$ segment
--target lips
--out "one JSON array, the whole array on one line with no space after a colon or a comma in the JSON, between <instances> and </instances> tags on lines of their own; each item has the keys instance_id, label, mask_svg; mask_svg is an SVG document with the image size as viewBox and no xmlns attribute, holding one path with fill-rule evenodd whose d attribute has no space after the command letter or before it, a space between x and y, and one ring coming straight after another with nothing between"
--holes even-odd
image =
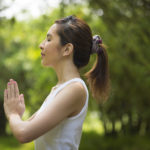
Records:
<instances>
[{"instance_id":1,"label":"lips","mask_svg":"<svg viewBox=\"0 0 150 150\"><path fill-rule=\"evenodd\" d=\"M41 53L41 56L45 56L45 54Z\"/></svg>"}]
</instances>

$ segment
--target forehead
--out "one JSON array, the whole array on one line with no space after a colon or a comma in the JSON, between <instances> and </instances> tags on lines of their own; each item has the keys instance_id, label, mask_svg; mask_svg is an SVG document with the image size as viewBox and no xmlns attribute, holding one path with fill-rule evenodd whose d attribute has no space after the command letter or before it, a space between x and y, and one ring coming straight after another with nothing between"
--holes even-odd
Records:
<instances>
[{"instance_id":1,"label":"forehead","mask_svg":"<svg viewBox=\"0 0 150 150\"><path fill-rule=\"evenodd\" d=\"M53 24L49 29L47 33L48 34L52 35L53 36L57 36L57 31L56 33L57 29L57 24Z\"/></svg>"}]
</instances>

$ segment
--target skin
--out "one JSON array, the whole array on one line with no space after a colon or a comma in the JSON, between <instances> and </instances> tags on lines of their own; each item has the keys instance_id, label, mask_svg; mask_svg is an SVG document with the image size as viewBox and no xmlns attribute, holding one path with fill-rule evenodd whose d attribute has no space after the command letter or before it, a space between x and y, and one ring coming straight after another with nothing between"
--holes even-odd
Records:
<instances>
[{"instance_id":1,"label":"skin","mask_svg":"<svg viewBox=\"0 0 150 150\"><path fill-rule=\"evenodd\" d=\"M65 87L55 96L53 101L49 104L47 106L43 112L36 115L36 111L32 116L26 120L21 119L23 114L25 110L25 106L24 99L23 95L19 93L18 83L12 79L10 79L4 92L4 108L6 116L9 122L10 127L14 136L22 143L30 142L34 140L48 131L52 129L56 126L62 121L67 118L78 114L84 106L86 97L86 93L85 89L81 83L77 81L69 84ZM58 78L58 85L73 78L78 77L80 78L80 75L72 60L73 52L73 46L70 42L64 46L61 46L59 37L56 32L59 25L54 24L48 31L48 35L44 41L40 45L41 50L44 55L42 58L42 65L46 67L50 67L55 70ZM52 37L49 36L51 33Z\"/></svg>"}]
</instances>

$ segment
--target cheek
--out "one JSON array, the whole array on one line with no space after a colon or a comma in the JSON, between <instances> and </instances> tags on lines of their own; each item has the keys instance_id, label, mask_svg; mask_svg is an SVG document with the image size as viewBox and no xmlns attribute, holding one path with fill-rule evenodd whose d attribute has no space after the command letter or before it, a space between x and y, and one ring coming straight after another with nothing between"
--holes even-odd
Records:
<instances>
[{"instance_id":1,"label":"cheek","mask_svg":"<svg viewBox=\"0 0 150 150\"><path fill-rule=\"evenodd\" d=\"M45 46L45 50L48 51L55 51L56 48L57 50L57 46L55 42L48 42Z\"/></svg>"},{"instance_id":2,"label":"cheek","mask_svg":"<svg viewBox=\"0 0 150 150\"><path fill-rule=\"evenodd\" d=\"M46 59L49 58L49 61L58 61L60 58L60 51L59 53L60 49L58 46L59 45L55 45L57 44L50 42L52 43L47 43L49 44L45 45L45 49Z\"/></svg>"},{"instance_id":3,"label":"cheek","mask_svg":"<svg viewBox=\"0 0 150 150\"><path fill-rule=\"evenodd\" d=\"M47 53L50 49L51 51L51 49L53 45L49 43L48 43L46 44L45 45L45 50Z\"/></svg>"}]
</instances>

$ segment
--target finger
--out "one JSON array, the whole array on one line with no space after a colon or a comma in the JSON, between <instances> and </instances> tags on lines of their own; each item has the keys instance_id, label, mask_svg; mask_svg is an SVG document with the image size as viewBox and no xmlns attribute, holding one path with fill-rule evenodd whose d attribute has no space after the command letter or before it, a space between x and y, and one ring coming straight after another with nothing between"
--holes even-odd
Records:
<instances>
[{"instance_id":1,"label":"finger","mask_svg":"<svg viewBox=\"0 0 150 150\"><path fill-rule=\"evenodd\" d=\"M15 80L11 79L10 78L10 82Z\"/></svg>"},{"instance_id":2,"label":"finger","mask_svg":"<svg viewBox=\"0 0 150 150\"><path fill-rule=\"evenodd\" d=\"M11 98L10 93L10 82L8 82L7 85L7 92L8 100Z\"/></svg>"},{"instance_id":3,"label":"finger","mask_svg":"<svg viewBox=\"0 0 150 150\"><path fill-rule=\"evenodd\" d=\"M20 96L20 101L23 105L24 103L24 95L22 93Z\"/></svg>"},{"instance_id":4,"label":"finger","mask_svg":"<svg viewBox=\"0 0 150 150\"><path fill-rule=\"evenodd\" d=\"M11 97L14 98L15 97L14 90L14 84L12 80L10 83L10 85Z\"/></svg>"},{"instance_id":5,"label":"finger","mask_svg":"<svg viewBox=\"0 0 150 150\"><path fill-rule=\"evenodd\" d=\"M14 86L15 90L15 96L18 97L19 97L19 91L18 86L16 81L13 82L15 82Z\"/></svg>"},{"instance_id":6,"label":"finger","mask_svg":"<svg viewBox=\"0 0 150 150\"><path fill-rule=\"evenodd\" d=\"M5 88L4 93L4 100L6 103L7 99L7 90Z\"/></svg>"},{"instance_id":7,"label":"finger","mask_svg":"<svg viewBox=\"0 0 150 150\"><path fill-rule=\"evenodd\" d=\"M11 97L14 97L14 92L13 91L14 87L13 83L13 79L11 79L9 80L10 84L10 91Z\"/></svg>"},{"instance_id":8,"label":"finger","mask_svg":"<svg viewBox=\"0 0 150 150\"><path fill-rule=\"evenodd\" d=\"M8 101L8 89L6 89L6 95Z\"/></svg>"}]
</instances>

